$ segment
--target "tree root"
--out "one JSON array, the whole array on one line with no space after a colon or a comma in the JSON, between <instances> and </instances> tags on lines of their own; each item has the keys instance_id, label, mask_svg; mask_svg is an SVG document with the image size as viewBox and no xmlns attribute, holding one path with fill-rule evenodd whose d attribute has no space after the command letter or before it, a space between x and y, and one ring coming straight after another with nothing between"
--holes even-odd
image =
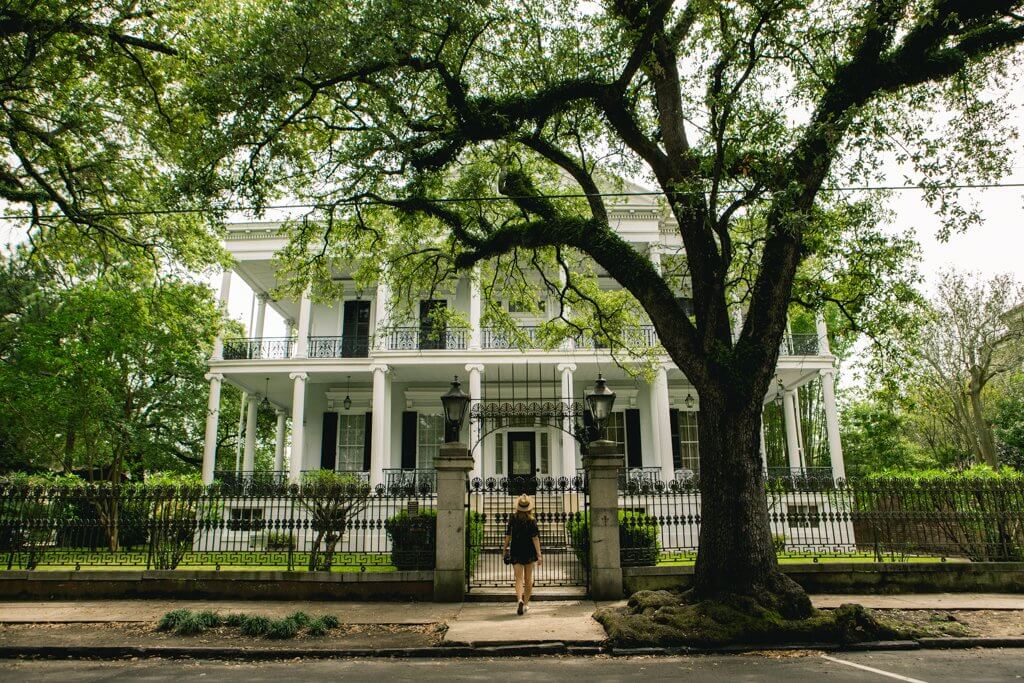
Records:
<instances>
[{"instance_id":1,"label":"tree root","mask_svg":"<svg viewBox=\"0 0 1024 683\"><path fill-rule=\"evenodd\" d=\"M641 591L631 596L627 608L602 608L595 613L595 619L605 627L610 644L620 647L697 646L715 646L739 644L852 643L879 640L903 639L913 636L910 632L883 622L859 604L845 604L836 609L826 611L812 610L807 618L788 618L777 609L764 606L764 596L724 595L689 603L686 595L667 591Z\"/></svg>"}]
</instances>

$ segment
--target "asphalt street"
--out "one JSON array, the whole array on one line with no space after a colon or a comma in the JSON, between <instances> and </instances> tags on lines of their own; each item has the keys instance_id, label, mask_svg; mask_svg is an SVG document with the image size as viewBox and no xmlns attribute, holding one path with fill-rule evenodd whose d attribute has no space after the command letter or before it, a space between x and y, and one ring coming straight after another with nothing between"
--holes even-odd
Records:
<instances>
[{"instance_id":1,"label":"asphalt street","mask_svg":"<svg viewBox=\"0 0 1024 683\"><path fill-rule=\"evenodd\" d=\"M380 659L287 661L253 663L155 659L112 662L86 661L0 661L0 670L4 681L59 681L70 683L101 681L160 681L201 679L250 683L313 680L376 681L517 681L617 681L641 676L652 680L684 679L709 682L784 681L788 683L886 681L955 681L975 683L1024 680L1024 653L1020 650L961 650L822 654L818 653L792 653L686 657L552 657L488 659L384 660Z\"/></svg>"}]
</instances>

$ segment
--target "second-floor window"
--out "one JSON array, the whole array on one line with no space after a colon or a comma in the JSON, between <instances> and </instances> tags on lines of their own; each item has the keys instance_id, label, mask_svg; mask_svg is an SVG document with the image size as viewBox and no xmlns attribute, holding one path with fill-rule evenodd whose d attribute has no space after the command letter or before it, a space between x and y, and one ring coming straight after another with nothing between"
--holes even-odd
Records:
<instances>
[{"instance_id":1,"label":"second-floor window","mask_svg":"<svg viewBox=\"0 0 1024 683\"><path fill-rule=\"evenodd\" d=\"M679 459L673 464L676 470L688 470L699 474L699 439L696 412L681 410L677 412L678 419Z\"/></svg>"}]
</instances>

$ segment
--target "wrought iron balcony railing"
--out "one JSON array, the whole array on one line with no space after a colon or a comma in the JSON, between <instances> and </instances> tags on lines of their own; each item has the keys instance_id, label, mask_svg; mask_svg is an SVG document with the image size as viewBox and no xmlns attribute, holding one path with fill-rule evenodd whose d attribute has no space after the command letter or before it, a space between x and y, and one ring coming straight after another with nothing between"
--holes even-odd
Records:
<instances>
[{"instance_id":1,"label":"wrought iron balcony railing","mask_svg":"<svg viewBox=\"0 0 1024 683\"><path fill-rule=\"evenodd\" d=\"M320 336L309 336L308 357L313 358L363 358L368 357L373 344L373 338L367 335L349 335L340 337Z\"/></svg>"},{"instance_id":2,"label":"wrought iron balcony railing","mask_svg":"<svg viewBox=\"0 0 1024 683\"><path fill-rule=\"evenodd\" d=\"M518 348L522 345L526 348L540 348L538 326L522 326L517 328L517 334L510 334L502 330L491 328L485 328L481 330L481 345L483 349L497 349L501 350Z\"/></svg>"},{"instance_id":3,"label":"wrought iron balcony railing","mask_svg":"<svg viewBox=\"0 0 1024 683\"><path fill-rule=\"evenodd\" d=\"M618 489L621 491L633 491L642 490L649 487L653 487L661 478L661 471L659 467L631 467L619 471L618 479Z\"/></svg>"},{"instance_id":4,"label":"wrought iron balcony railing","mask_svg":"<svg viewBox=\"0 0 1024 683\"><path fill-rule=\"evenodd\" d=\"M230 360L275 359L290 358L296 341L294 337L273 338L268 336L259 338L236 338L224 340L223 349L223 359Z\"/></svg>"},{"instance_id":5,"label":"wrought iron balcony railing","mask_svg":"<svg viewBox=\"0 0 1024 683\"><path fill-rule=\"evenodd\" d=\"M461 350L466 348L467 335L466 330L431 330L427 328L413 327L403 327L390 329L384 336L383 348L392 351L423 350Z\"/></svg>"},{"instance_id":6,"label":"wrought iron balcony railing","mask_svg":"<svg viewBox=\"0 0 1024 683\"><path fill-rule=\"evenodd\" d=\"M818 335L813 333L797 333L784 335L779 352L781 356L810 356L819 355L820 351L820 347Z\"/></svg>"},{"instance_id":7,"label":"wrought iron balcony railing","mask_svg":"<svg viewBox=\"0 0 1024 683\"><path fill-rule=\"evenodd\" d=\"M232 495L263 495L269 492L287 485L289 473L285 471L266 471L244 472L229 470L216 470L214 474L214 482L219 485L224 493Z\"/></svg>"},{"instance_id":8,"label":"wrought iron balcony railing","mask_svg":"<svg viewBox=\"0 0 1024 683\"><path fill-rule=\"evenodd\" d=\"M821 466L817 467L799 467L795 468L785 467L767 467L767 480L785 480L801 482L831 482L833 478L833 474L831 466Z\"/></svg>"},{"instance_id":9,"label":"wrought iron balcony railing","mask_svg":"<svg viewBox=\"0 0 1024 683\"><path fill-rule=\"evenodd\" d=\"M402 492L413 492L422 494L431 493L436 490L436 470L431 468L405 469L399 469L385 468L383 472L386 490L390 493L395 494Z\"/></svg>"}]
</instances>

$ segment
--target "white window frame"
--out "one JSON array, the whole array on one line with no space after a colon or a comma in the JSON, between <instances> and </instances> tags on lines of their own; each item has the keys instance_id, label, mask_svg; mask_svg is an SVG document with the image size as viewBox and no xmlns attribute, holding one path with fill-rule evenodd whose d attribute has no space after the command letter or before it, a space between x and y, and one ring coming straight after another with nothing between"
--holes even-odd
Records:
<instances>
[{"instance_id":1,"label":"white window frame","mask_svg":"<svg viewBox=\"0 0 1024 683\"><path fill-rule=\"evenodd\" d=\"M338 412L338 418L337 439L335 465L336 471L348 471L359 472L363 471L364 453L366 436L365 429L365 413ZM355 465L349 467L345 465Z\"/></svg>"}]
</instances>

